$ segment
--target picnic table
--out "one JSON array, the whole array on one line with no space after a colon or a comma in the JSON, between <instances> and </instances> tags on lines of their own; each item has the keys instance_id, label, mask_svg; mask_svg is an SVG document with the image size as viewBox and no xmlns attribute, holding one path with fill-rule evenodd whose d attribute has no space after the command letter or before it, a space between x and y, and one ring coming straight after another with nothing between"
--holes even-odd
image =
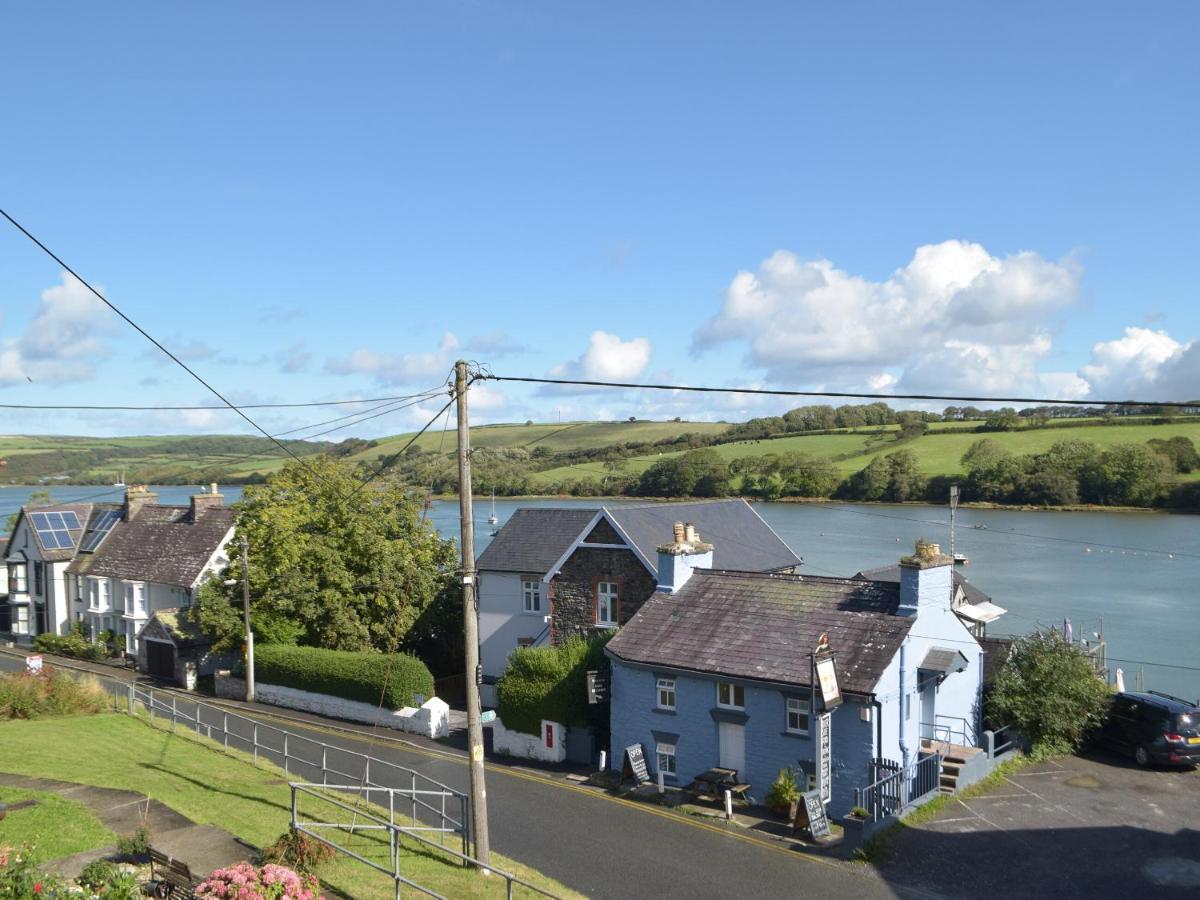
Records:
<instances>
[{"instance_id":1,"label":"picnic table","mask_svg":"<svg viewBox=\"0 0 1200 900\"><path fill-rule=\"evenodd\" d=\"M742 802L748 802L747 793L751 786L738 781L738 774L736 770L727 768L715 767L695 777L687 789L697 798L719 802L723 801L725 791L729 791L734 798Z\"/></svg>"}]
</instances>

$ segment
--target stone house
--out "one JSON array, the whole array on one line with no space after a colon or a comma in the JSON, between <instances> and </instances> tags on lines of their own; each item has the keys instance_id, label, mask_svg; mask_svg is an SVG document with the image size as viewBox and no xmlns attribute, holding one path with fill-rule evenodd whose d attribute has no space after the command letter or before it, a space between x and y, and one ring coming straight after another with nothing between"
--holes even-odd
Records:
<instances>
[{"instance_id":1,"label":"stone house","mask_svg":"<svg viewBox=\"0 0 1200 900\"><path fill-rule=\"evenodd\" d=\"M625 748L640 743L653 776L662 771L666 784L684 786L713 766L732 769L760 803L780 770L792 766L810 775L803 788L813 787L819 767L818 734L829 736L830 814L843 815L855 804L854 789L867 787L887 766L907 772L936 745L970 747L978 743L984 654L978 642L951 608L951 560L932 545L920 545L918 553L901 561L899 582L693 568L694 549L678 543L663 545L660 571L674 571L605 648L611 662L611 768L621 772ZM815 698L810 659L824 638L833 654L843 701L822 722ZM932 786L936 789L940 773L934 768Z\"/></svg>"},{"instance_id":2,"label":"stone house","mask_svg":"<svg viewBox=\"0 0 1200 900\"><path fill-rule=\"evenodd\" d=\"M715 552L695 565L764 572L791 572L802 562L744 499L674 503L660 503L591 508L519 508L477 559L480 653L484 684L481 693L485 704L495 704L494 683L506 668L508 656L516 647L560 642L573 635L586 636L627 624L656 589L660 576L657 546L677 528L688 528L714 543Z\"/></svg>"}]
</instances>

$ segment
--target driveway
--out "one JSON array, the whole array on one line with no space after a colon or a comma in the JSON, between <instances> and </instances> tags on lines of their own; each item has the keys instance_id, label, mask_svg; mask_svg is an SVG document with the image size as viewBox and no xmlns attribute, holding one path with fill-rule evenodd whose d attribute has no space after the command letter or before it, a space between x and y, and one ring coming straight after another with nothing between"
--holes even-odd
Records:
<instances>
[{"instance_id":1,"label":"driveway","mask_svg":"<svg viewBox=\"0 0 1200 900\"><path fill-rule=\"evenodd\" d=\"M1200 771L1140 770L1127 759L1103 753L1088 757L1071 757L1025 767L982 796L949 802L933 821L900 831L888 859L877 870L889 884L948 897L1200 897Z\"/></svg>"}]
</instances>

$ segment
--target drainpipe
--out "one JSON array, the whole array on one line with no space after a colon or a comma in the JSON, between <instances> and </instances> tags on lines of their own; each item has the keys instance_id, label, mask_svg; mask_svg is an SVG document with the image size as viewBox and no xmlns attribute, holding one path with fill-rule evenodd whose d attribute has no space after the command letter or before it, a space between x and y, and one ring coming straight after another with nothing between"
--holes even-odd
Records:
<instances>
[{"instance_id":1,"label":"drainpipe","mask_svg":"<svg viewBox=\"0 0 1200 900\"><path fill-rule=\"evenodd\" d=\"M877 698L873 697L871 703L874 709L876 732L875 756L879 757L882 753L882 725L883 713L882 702Z\"/></svg>"},{"instance_id":2,"label":"drainpipe","mask_svg":"<svg viewBox=\"0 0 1200 900\"><path fill-rule=\"evenodd\" d=\"M907 741L907 723L909 704L907 693L907 679L906 675L907 649L908 638L905 638L900 647L899 666L900 666L899 677L900 706L899 713L899 742L904 770L907 771L909 763L909 749Z\"/></svg>"}]
</instances>

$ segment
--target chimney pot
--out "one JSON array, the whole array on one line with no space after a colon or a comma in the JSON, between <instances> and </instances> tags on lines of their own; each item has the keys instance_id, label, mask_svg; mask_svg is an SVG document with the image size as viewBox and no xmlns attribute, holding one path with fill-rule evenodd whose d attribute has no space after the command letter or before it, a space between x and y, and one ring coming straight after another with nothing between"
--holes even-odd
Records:
<instances>
[{"instance_id":1,"label":"chimney pot","mask_svg":"<svg viewBox=\"0 0 1200 900\"><path fill-rule=\"evenodd\" d=\"M675 543L684 543L684 526L682 522L675 522L673 526L673 532Z\"/></svg>"},{"instance_id":2,"label":"chimney pot","mask_svg":"<svg viewBox=\"0 0 1200 900\"><path fill-rule=\"evenodd\" d=\"M684 541L687 543L695 543L697 540L695 529L692 523L685 523L685 536Z\"/></svg>"}]
</instances>

